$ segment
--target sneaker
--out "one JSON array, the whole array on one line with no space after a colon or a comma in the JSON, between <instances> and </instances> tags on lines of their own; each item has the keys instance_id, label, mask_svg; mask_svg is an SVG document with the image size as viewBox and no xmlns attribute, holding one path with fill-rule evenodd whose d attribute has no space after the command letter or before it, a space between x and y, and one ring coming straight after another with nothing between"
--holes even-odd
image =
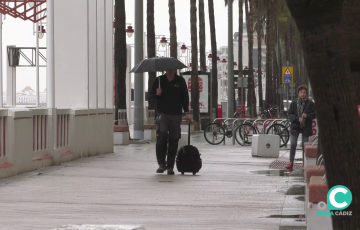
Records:
<instances>
[{"instance_id":1,"label":"sneaker","mask_svg":"<svg viewBox=\"0 0 360 230\"><path fill-rule=\"evenodd\" d=\"M293 162L289 163L286 167L286 169L292 169L293 167Z\"/></svg>"},{"instance_id":2,"label":"sneaker","mask_svg":"<svg viewBox=\"0 0 360 230\"><path fill-rule=\"evenodd\" d=\"M170 175L174 175L174 172L172 168L168 168L167 170L167 174Z\"/></svg>"},{"instance_id":3,"label":"sneaker","mask_svg":"<svg viewBox=\"0 0 360 230\"><path fill-rule=\"evenodd\" d=\"M166 169L166 167L167 166L163 165L161 166L157 169L156 173L164 173Z\"/></svg>"}]
</instances>

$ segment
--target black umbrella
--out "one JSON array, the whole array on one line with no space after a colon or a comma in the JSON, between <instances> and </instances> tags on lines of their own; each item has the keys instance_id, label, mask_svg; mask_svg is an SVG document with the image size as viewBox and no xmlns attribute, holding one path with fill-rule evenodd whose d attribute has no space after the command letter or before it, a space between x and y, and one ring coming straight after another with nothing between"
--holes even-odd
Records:
<instances>
[{"instance_id":1,"label":"black umbrella","mask_svg":"<svg viewBox=\"0 0 360 230\"><path fill-rule=\"evenodd\" d=\"M147 59L143 60L136 65L130 72L134 73L153 72L157 72L175 69L178 69L189 68L177 59L172 57L154 57Z\"/></svg>"}]
</instances>

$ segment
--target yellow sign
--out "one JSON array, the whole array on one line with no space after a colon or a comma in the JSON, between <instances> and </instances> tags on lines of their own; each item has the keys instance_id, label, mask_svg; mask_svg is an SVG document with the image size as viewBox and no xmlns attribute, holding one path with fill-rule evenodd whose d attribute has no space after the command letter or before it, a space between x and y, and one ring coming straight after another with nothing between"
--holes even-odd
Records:
<instances>
[{"instance_id":1,"label":"yellow sign","mask_svg":"<svg viewBox=\"0 0 360 230\"><path fill-rule=\"evenodd\" d=\"M293 83L293 77L294 79L293 72L293 67L282 67L282 83L285 84L289 84Z\"/></svg>"}]
</instances>

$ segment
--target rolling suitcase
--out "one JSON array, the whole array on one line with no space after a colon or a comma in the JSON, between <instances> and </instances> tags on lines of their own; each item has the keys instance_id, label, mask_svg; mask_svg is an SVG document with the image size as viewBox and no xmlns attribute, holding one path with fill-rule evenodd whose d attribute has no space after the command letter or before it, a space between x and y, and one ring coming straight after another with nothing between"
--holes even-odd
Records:
<instances>
[{"instance_id":1,"label":"rolling suitcase","mask_svg":"<svg viewBox=\"0 0 360 230\"><path fill-rule=\"evenodd\" d=\"M176 159L176 163L177 169L183 176L185 172L189 172L194 174L192 175L196 175L202 167L202 159L200 158L200 154L197 148L191 145L190 144L190 122L189 124L188 141L188 145L182 147L178 150Z\"/></svg>"}]
</instances>

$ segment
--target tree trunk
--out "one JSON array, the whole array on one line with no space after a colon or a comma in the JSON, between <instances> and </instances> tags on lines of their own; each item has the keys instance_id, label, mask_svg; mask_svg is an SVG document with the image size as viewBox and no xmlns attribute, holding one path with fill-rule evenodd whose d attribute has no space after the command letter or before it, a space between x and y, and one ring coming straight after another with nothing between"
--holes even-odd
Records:
<instances>
[{"instance_id":1,"label":"tree trunk","mask_svg":"<svg viewBox=\"0 0 360 230\"><path fill-rule=\"evenodd\" d=\"M191 6L190 14L191 18L190 20L191 26L191 35L192 53L192 57L191 61L192 65L191 88L191 107L193 110L193 118L195 122L195 126L198 130L199 128L200 113L199 108L199 92L198 71L198 62L197 41L197 29L196 0L190 0Z\"/></svg>"},{"instance_id":2,"label":"tree trunk","mask_svg":"<svg viewBox=\"0 0 360 230\"><path fill-rule=\"evenodd\" d=\"M272 39L271 40L272 31L271 33L273 23L272 22L272 13L271 4L269 4L268 7L267 11L266 30L266 100L266 107L267 109L272 102L273 101L272 96L272 88L271 90L272 84L272 61L271 63L272 57L272 43L271 45Z\"/></svg>"},{"instance_id":3,"label":"tree trunk","mask_svg":"<svg viewBox=\"0 0 360 230\"><path fill-rule=\"evenodd\" d=\"M353 76L355 84L355 88L357 97L357 104L360 105L360 42L359 44L360 38L360 24L358 20L360 12L359 1L345 0L344 2L342 14L344 15L343 20L343 24L346 29L345 34L348 47L350 54L350 66ZM357 21L354 21L355 18Z\"/></svg>"},{"instance_id":4,"label":"tree trunk","mask_svg":"<svg viewBox=\"0 0 360 230\"><path fill-rule=\"evenodd\" d=\"M258 78L259 96L259 110L260 112L263 111L263 102L262 75L261 71L262 71L262 32L262 24L260 12L258 10L257 15L257 27L256 25L257 32L258 50Z\"/></svg>"},{"instance_id":5,"label":"tree trunk","mask_svg":"<svg viewBox=\"0 0 360 230\"><path fill-rule=\"evenodd\" d=\"M212 60L212 64L211 85L211 94L212 102L211 100L212 105L211 108L214 109L215 107L215 111L217 111L218 101L218 86L217 71L218 73L217 66L217 52L216 33L215 22L214 11L214 7L213 0L208 0L209 14L210 33L211 37L211 42ZM215 113L215 117L217 117L217 113Z\"/></svg>"},{"instance_id":6,"label":"tree trunk","mask_svg":"<svg viewBox=\"0 0 360 230\"><path fill-rule=\"evenodd\" d=\"M285 44L285 54L286 58L285 59L286 61L290 61L290 40L289 42L290 38L290 22L287 29L287 30L285 34L285 40L284 38Z\"/></svg>"},{"instance_id":7,"label":"tree trunk","mask_svg":"<svg viewBox=\"0 0 360 230\"><path fill-rule=\"evenodd\" d=\"M245 0L246 19L247 25L248 38L249 58L249 69L253 70L253 3L251 4L250 5L248 0ZM256 98L255 93L254 76L253 71L251 71L252 74L249 75L248 80L248 93L247 97L248 101L248 106L250 110L250 116L255 118L257 114L256 109Z\"/></svg>"},{"instance_id":8,"label":"tree trunk","mask_svg":"<svg viewBox=\"0 0 360 230\"><path fill-rule=\"evenodd\" d=\"M177 44L177 32L176 21L175 8L175 4L174 0L169 0L168 4L169 8L169 15L170 33L170 56L176 58L177 58Z\"/></svg>"},{"instance_id":9,"label":"tree trunk","mask_svg":"<svg viewBox=\"0 0 360 230\"><path fill-rule=\"evenodd\" d=\"M349 59L350 53L347 47L347 43L345 33L345 29L341 22L342 16L342 8L343 0L333 0L330 5L323 1L312 1L310 8L308 0L301 0L297 1L287 0L289 8L297 24L301 36L305 59L311 84L313 90L316 103L318 124L321 135L319 136L324 157L326 170L328 188L330 189L337 185L342 185L347 187L352 193L352 204L344 211L352 211L353 217L337 215L331 216L334 230L344 230L357 229L360 225L360 218L356 217L360 215L360 185L358 180L359 176L360 158L360 121L357 109L357 97L355 91L354 79L351 70ZM357 22L358 15L354 15L353 22ZM324 76L326 76L326 81L324 81Z\"/></svg>"},{"instance_id":10,"label":"tree trunk","mask_svg":"<svg viewBox=\"0 0 360 230\"><path fill-rule=\"evenodd\" d=\"M243 62L242 58L243 48L242 50L243 36L243 0L238 0L239 12L239 27L238 46L238 66L239 74L238 78L243 77ZM240 87L238 87L238 96L239 100L241 100L241 98L245 99L245 97L242 97L241 93L242 92L242 88ZM246 103L242 101L239 101L239 104L244 104ZM244 87L243 89L245 89Z\"/></svg>"},{"instance_id":11,"label":"tree trunk","mask_svg":"<svg viewBox=\"0 0 360 230\"><path fill-rule=\"evenodd\" d=\"M204 1L205 0L199 0L199 30L200 56L200 70L204 72L206 72L206 56L205 52L206 42L205 23Z\"/></svg>"},{"instance_id":12,"label":"tree trunk","mask_svg":"<svg viewBox=\"0 0 360 230\"><path fill-rule=\"evenodd\" d=\"M118 121L118 109L126 109L126 79L127 57L126 34L126 23L125 0L116 0L115 3L115 52L114 64L115 66L115 89L116 93L115 98L115 120Z\"/></svg>"},{"instance_id":13,"label":"tree trunk","mask_svg":"<svg viewBox=\"0 0 360 230\"><path fill-rule=\"evenodd\" d=\"M273 70L273 75L272 88L272 92L271 90L273 100L271 105L274 106L278 104L277 101L278 103L277 97L277 93L276 89L278 88L278 84L280 76L279 71L277 70L279 70L277 62L275 46L272 46L273 50L272 54L273 54L272 58ZM273 45L275 43L274 41Z\"/></svg>"},{"instance_id":14,"label":"tree trunk","mask_svg":"<svg viewBox=\"0 0 360 230\"><path fill-rule=\"evenodd\" d=\"M156 56L155 32L154 13L154 0L147 0L147 50L148 58L151 58ZM150 95L150 91L156 79L156 72L149 72L148 77L149 75L148 82L148 109L151 110L155 110L156 106L156 100L151 97Z\"/></svg>"}]
</instances>

